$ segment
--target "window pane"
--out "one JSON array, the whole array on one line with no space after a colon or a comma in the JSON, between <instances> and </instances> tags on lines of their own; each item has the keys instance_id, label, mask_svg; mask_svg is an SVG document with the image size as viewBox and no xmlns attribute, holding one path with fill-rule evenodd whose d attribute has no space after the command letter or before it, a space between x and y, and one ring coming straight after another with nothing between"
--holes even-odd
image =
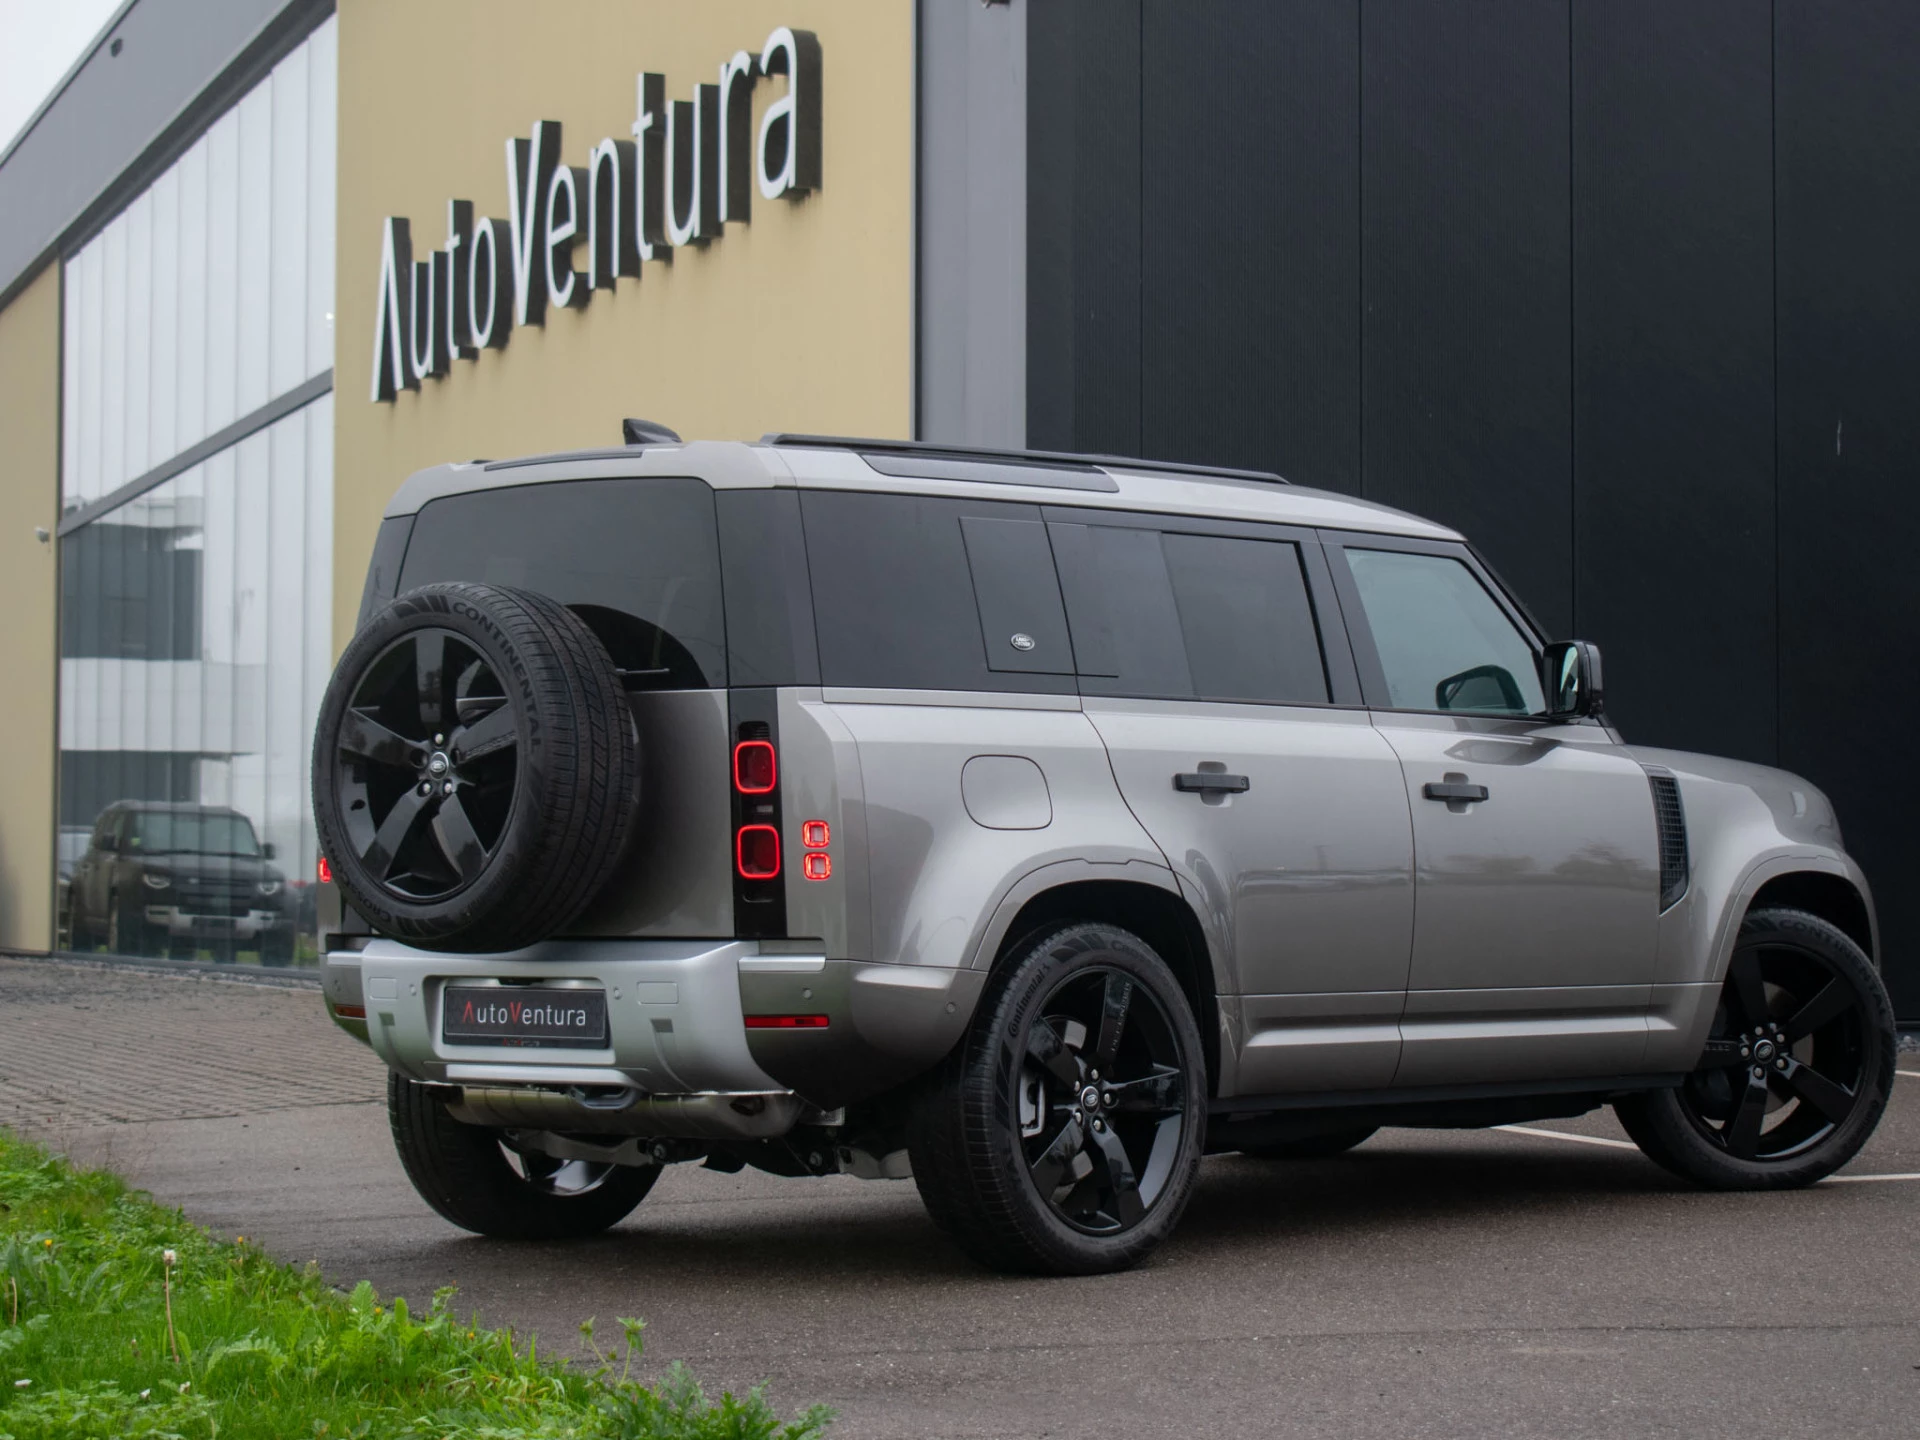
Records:
<instances>
[{"instance_id":1,"label":"window pane","mask_svg":"<svg viewBox=\"0 0 1920 1440\"><path fill-rule=\"evenodd\" d=\"M1072 693L1071 676L991 669L974 584L987 588L993 582L969 568L969 543L980 545L983 560L1005 540L984 529L977 538L963 531L962 519L1035 522L1036 507L905 496L806 490L801 501L816 617L822 681L827 685L877 688ZM1020 621L1000 612L998 596L988 610L1010 635L1030 622L1028 633L1046 646L1047 620ZM1006 598L1013 606L1031 606L1045 591L1037 586Z\"/></svg>"},{"instance_id":2,"label":"window pane","mask_svg":"<svg viewBox=\"0 0 1920 1440\"><path fill-rule=\"evenodd\" d=\"M330 18L277 64L65 264L63 510L97 501L332 365L336 21Z\"/></svg>"},{"instance_id":3,"label":"window pane","mask_svg":"<svg viewBox=\"0 0 1920 1440\"><path fill-rule=\"evenodd\" d=\"M1297 545L1290 543L1168 533L1162 538L1167 567L1178 609L1195 694L1204 699L1280 703L1325 703L1329 698L1326 675Z\"/></svg>"},{"instance_id":4,"label":"window pane","mask_svg":"<svg viewBox=\"0 0 1920 1440\"><path fill-rule=\"evenodd\" d=\"M59 913L63 941L74 950L250 963L310 962L316 955L313 834L306 777L313 719L330 664L332 646L313 616L330 612L330 530L314 519L331 513L331 399L326 397L62 538Z\"/></svg>"},{"instance_id":5,"label":"window pane","mask_svg":"<svg viewBox=\"0 0 1920 1440\"><path fill-rule=\"evenodd\" d=\"M1160 534L1154 530L1113 526L1054 523L1050 529L1066 602L1082 692L1089 694L1161 698L1191 698L1196 694L1187 663L1179 616Z\"/></svg>"},{"instance_id":6,"label":"window pane","mask_svg":"<svg viewBox=\"0 0 1920 1440\"><path fill-rule=\"evenodd\" d=\"M1539 714L1546 708L1532 648L1464 563L1451 557L1349 548L1346 555L1385 674L1393 708L1501 714Z\"/></svg>"},{"instance_id":7,"label":"window pane","mask_svg":"<svg viewBox=\"0 0 1920 1440\"><path fill-rule=\"evenodd\" d=\"M402 592L435 582L475 580L544 593L577 610L601 638L631 685L658 688L725 686L725 639L713 492L699 480L671 478L559 482L472 492L432 501L420 510L407 551L399 586Z\"/></svg>"}]
</instances>

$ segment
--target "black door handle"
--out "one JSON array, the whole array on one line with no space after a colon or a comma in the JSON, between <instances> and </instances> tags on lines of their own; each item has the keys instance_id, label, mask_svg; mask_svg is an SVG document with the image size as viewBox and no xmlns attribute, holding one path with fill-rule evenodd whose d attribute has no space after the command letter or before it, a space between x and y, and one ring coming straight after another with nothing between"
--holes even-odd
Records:
<instances>
[{"instance_id":1,"label":"black door handle","mask_svg":"<svg viewBox=\"0 0 1920 1440\"><path fill-rule=\"evenodd\" d=\"M1177 791L1191 793L1242 793L1250 790L1250 779L1246 776L1216 772L1176 773L1173 778L1174 787Z\"/></svg>"},{"instance_id":2,"label":"black door handle","mask_svg":"<svg viewBox=\"0 0 1920 1440\"><path fill-rule=\"evenodd\" d=\"M1443 782L1427 782L1423 788L1424 797L1430 800L1453 802L1479 802L1488 800L1489 792L1487 786L1450 780Z\"/></svg>"}]
</instances>

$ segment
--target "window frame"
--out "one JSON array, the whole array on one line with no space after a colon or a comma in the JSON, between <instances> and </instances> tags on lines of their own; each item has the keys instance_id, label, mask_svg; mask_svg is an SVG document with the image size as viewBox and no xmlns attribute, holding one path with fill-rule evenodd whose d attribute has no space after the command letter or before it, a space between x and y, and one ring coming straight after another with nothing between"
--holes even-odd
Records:
<instances>
[{"instance_id":1,"label":"window frame","mask_svg":"<svg viewBox=\"0 0 1920 1440\"><path fill-rule=\"evenodd\" d=\"M1346 556L1348 549L1377 550L1449 558L1461 562L1518 632L1532 654L1537 671L1547 641L1537 625L1468 544L1361 532L1324 530L1319 533L1367 706L1372 711L1443 716L1448 718L1497 721L1503 724L1541 725L1550 723L1545 715L1513 715L1392 705L1390 692L1368 618Z\"/></svg>"},{"instance_id":2,"label":"window frame","mask_svg":"<svg viewBox=\"0 0 1920 1440\"><path fill-rule=\"evenodd\" d=\"M1151 699L1171 703L1256 705L1271 709L1368 709L1338 589L1321 533L1309 527L1196 517L1175 513L1048 505L1040 507L1046 523L1144 529L1162 533L1295 544L1298 548L1312 617L1331 696L1327 701L1209 701L1194 697L1126 695L1113 691L1089 692L1076 668L1076 688L1083 697Z\"/></svg>"}]
</instances>

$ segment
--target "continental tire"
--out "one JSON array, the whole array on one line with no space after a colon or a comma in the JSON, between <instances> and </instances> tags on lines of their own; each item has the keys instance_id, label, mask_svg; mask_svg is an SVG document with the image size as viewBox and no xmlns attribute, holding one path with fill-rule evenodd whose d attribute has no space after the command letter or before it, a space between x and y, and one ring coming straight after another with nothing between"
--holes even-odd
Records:
<instances>
[{"instance_id":1,"label":"continental tire","mask_svg":"<svg viewBox=\"0 0 1920 1440\"><path fill-rule=\"evenodd\" d=\"M1896 1034L1891 1004L1869 957L1841 929L1809 913L1785 908L1752 911L1742 923L1704 1055L1697 1069L1679 1087L1623 1098L1613 1107L1628 1134L1650 1159L1684 1178L1716 1189L1784 1189L1814 1184L1853 1158L1870 1136L1886 1106L1894 1077Z\"/></svg>"},{"instance_id":2,"label":"continental tire","mask_svg":"<svg viewBox=\"0 0 1920 1440\"><path fill-rule=\"evenodd\" d=\"M313 798L320 845L346 898L379 932L429 950L487 952L517 950L564 929L607 882L626 845L639 797L637 732L622 688L603 644L577 616L549 597L493 585L448 582L419 589L392 601L357 634L340 660L323 701L314 743Z\"/></svg>"},{"instance_id":3,"label":"continental tire","mask_svg":"<svg viewBox=\"0 0 1920 1440\"><path fill-rule=\"evenodd\" d=\"M909 1146L916 1183L931 1215L972 1257L997 1270L1089 1275L1125 1269L1141 1260L1173 1230L1193 1190L1204 1145L1207 1084L1200 1037L1181 986L1163 960L1139 937L1105 924L1080 924L1060 930L1008 958L994 978L963 1041L928 1082Z\"/></svg>"},{"instance_id":4,"label":"continental tire","mask_svg":"<svg viewBox=\"0 0 1920 1440\"><path fill-rule=\"evenodd\" d=\"M466 1230L501 1239L544 1240L579 1238L602 1232L628 1215L648 1193L658 1177L658 1167L625 1167L577 1161L559 1162L537 1153L519 1153L503 1143L501 1132L458 1122L430 1089L390 1071L388 1093L391 1131L402 1166L419 1194L441 1217Z\"/></svg>"}]
</instances>

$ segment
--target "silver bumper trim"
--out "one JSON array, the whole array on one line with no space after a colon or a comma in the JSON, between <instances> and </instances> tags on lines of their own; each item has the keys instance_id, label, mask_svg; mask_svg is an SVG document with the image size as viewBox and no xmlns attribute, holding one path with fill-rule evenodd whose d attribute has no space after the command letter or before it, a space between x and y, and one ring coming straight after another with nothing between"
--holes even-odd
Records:
<instances>
[{"instance_id":1,"label":"silver bumper trim","mask_svg":"<svg viewBox=\"0 0 1920 1440\"><path fill-rule=\"evenodd\" d=\"M418 950L387 939L374 939L359 951L331 952L325 961L329 979L364 995L369 1043L390 1067L420 1082L490 1086L605 1087L633 1089L650 1095L784 1092L753 1061L746 1042L739 987L741 962L771 959L785 965L823 967L823 958L802 956L761 957L753 941L556 940L500 955L455 955ZM441 993L446 983L598 985L608 994L608 1045L600 1049L547 1049L449 1044L441 1038ZM349 970L358 971L359 986L347 986Z\"/></svg>"}]
</instances>

